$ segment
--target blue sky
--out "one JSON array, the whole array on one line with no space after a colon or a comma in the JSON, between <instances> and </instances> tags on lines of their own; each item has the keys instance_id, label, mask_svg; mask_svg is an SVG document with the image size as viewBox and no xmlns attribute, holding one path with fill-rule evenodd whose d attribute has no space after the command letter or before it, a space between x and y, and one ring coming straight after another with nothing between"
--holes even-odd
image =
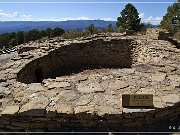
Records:
<instances>
[{"instance_id":1,"label":"blue sky","mask_svg":"<svg viewBox=\"0 0 180 135\"><path fill-rule=\"evenodd\" d=\"M78 20L89 20L93 19L112 20L116 20L118 16L119 16L121 11L127 3L125 2L131 2L137 9L140 14L140 15L142 22L149 22L153 24L159 24L163 16L166 12L169 5L173 5L172 4L175 0L140 0L89 0L90 4L87 0L63 0L65 1L59 0L24 0L1 0L0 3L0 21L55 21ZM44 2L67 2L69 3L42 3ZM138 2L147 2L143 3L136 3ZM74 3L76 2L82 2L80 3ZM19 2L20 3L15 3L15 2ZM147 3L148 2L150 2L152 3ZM9 2L14 2L12 3ZM100 2L98 3L95 2ZM159 3L156 2L161 2ZM167 2L165 3L162 2Z\"/></svg>"}]
</instances>

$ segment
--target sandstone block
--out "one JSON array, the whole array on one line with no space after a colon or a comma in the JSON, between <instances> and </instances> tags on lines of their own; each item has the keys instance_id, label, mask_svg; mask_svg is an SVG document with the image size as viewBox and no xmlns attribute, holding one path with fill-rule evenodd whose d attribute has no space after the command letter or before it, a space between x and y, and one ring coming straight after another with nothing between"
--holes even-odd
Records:
<instances>
[{"instance_id":1,"label":"sandstone block","mask_svg":"<svg viewBox=\"0 0 180 135\"><path fill-rule=\"evenodd\" d=\"M59 103L55 105L57 113L57 114L61 114L65 113L68 114L72 114L73 113L73 109L71 105L72 104L61 103Z\"/></svg>"},{"instance_id":2,"label":"sandstone block","mask_svg":"<svg viewBox=\"0 0 180 135\"><path fill-rule=\"evenodd\" d=\"M133 35L134 33L134 31L132 30L126 30L126 35Z\"/></svg>"},{"instance_id":3,"label":"sandstone block","mask_svg":"<svg viewBox=\"0 0 180 135\"><path fill-rule=\"evenodd\" d=\"M81 92L82 93L87 93L100 92L104 92L105 91L101 86L99 83L95 82L86 82L88 83L82 82L84 83L80 83L76 85L77 90Z\"/></svg>"},{"instance_id":4,"label":"sandstone block","mask_svg":"<svg viewBox=\"0 0 180 135\"><path fill-rule=\"evenodd\" d=\"M31 100L31 101L22 106L19 112L19 115L36 116L44 116L45 114L45 109L48 104L48 98L44 97L39 97L39 98Z\"/></svg>"},{"instance_id":5,"label":"sandstone block","mask_svg":"<svg viewBox=\"0 0 180 135\"><path fill-rule=\"evenodd\" d=\"M154 28L148 28L146 31L146 35L153 39L157 39L156 40L160 37L159 36L160 31L161 33L163 32L167 32L168 31L164 29Z\"/></svg>"},{"instance_id":6,"label":"sandstone block","mask_svg":"<svg viewBox=\"0 0 180 135\"><path fill-rule=\"evenodd\" d=\"M80 106L88 105L88 103L90 103L92 99L92 97L88 95L86 95L88 96L84 95L82 96L81 96L76 104L78 106L82 105Z\"/></svg>"},{"instance_id":7,"label":"sandstone block","mask_svg":"<svg viewBox=\"0 0 180 135\"><path fill-rule=\"evenodd\" d=\"M168 105L174 105L175 103L180 101L180 96L176 94L169 94L162 97L163 102L164 102Z\"/></svg>"},{"instance_id":8,"label":"sandstone block","mask_svg":"<svg viewBox=\"0 0 180 135\"><path fill-rule=\"evenodd\" d=\"M32 83L28 85L27 91L38 91L36 92L44 91L45 90L41 84L39 83Z\"/></svg>"},{"instance_id":9,"label":"sandstone block","mask_svg":"<svg viewBox=\"0 0 180 135\"><path fill-rule=\"evenodd\" d=\"M5 108L6 109L2 111L1 114L2 115L13 115L17 114L19 110L19 106L15 106L17 105L13 106L8 106Z\"/></svg>"},{"instance_id":10,"label":"sandstone block","mask_svg":"<svg viewBox=\"0 0 180 135\"><path fill-rule=\"evenodd\" d=\"M109 89L114 90L122 89L128 87L129 86L126 82L119 80L114 81L116 82L110 82L109 85Z\"/></svg>"},{"instance_id":11,"label":"sandstone block","mask_svg":"<svg viewBox=\"0 0 180 135\"><path fill-rule=\"evenodd\" d=\"M61 88L70 87L71 86L69 82L52 82L54 83L50 83L48 86L49 89L57 88Z\"/></svg>"},{"instance_id":12,"label":"sandstone block","mask_svg":"<svg viewBox=\"0 0 180 135\"><path fill-rule=\"evenodd\" d=\"M159 73L161 72L157 73L154 74L150 77L152 81L154 81L161 82L165 79L166 75L165 73Z\"/></svg>"},{"instance_id":13,"label":"sandstone block","mask_svg":"<svg viewBox=\"0 0 180 135\"><path fill-rule=\"evenodd\" d=\"M80 113L85 113L83 112L88 113L93 113L94 109L94 107L90 106L78 106L74 108L74 112L75 114Z\"/></svg>"}]
</instances>

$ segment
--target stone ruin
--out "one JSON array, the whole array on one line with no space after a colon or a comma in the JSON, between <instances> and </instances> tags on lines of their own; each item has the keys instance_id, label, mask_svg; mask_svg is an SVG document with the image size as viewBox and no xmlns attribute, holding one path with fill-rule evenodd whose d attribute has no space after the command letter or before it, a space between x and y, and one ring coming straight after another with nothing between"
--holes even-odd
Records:
<instances>
[{"instance_id":1,"label":"stone ruin","mask_svg":"<svg viewBox=\"0 0 180 135\"><path fill-rule=\"evenodd\" d=\"M147 30L147 34L142 36L129 36L117 33L107 34L97 34L89 37L72 40L63 39L59 37L40 42L32 42L19 46L19 55L13 58L0 66L0 131L97 131L163 131L168 131L169 124L178 124L180 113L180 51L175 45L168 41L157 39L161 32L156 29ZM155 95L153 100L154 108L122 108L122 94L136 94L134 93L151 94ZM148 32L154 30L155 32Z\"/></svg>"}]
</instances>

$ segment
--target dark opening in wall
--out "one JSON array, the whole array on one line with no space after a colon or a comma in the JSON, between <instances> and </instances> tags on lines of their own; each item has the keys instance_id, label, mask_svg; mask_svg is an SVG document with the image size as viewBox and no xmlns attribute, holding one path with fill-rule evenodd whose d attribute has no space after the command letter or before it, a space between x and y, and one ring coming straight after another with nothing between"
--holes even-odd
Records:
<instances>
[{"instance_id":1,"label":"dark opening in wall","mask_svg":"<svg viewBox=\"0 0 180 135\"><path fill-rule=\"evenodd\" d=\"M42 82L44 77L43 78L43 73L42 68L39 68L35 70L35 74L37 83L41 83Z\"/></svg>"}]
</instances>

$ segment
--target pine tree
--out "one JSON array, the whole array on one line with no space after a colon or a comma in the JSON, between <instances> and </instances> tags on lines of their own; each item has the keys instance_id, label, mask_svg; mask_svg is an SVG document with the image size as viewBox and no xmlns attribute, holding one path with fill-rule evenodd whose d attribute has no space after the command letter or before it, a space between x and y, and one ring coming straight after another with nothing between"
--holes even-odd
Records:
<instances>
[{"instance_id":1,"label":"pine tree","mask_svg":"<svg viewBox=\"0 0 180 135\"><path fill-rule=\"evenodd\" d=\"M127 29L130 30L138 31L140 28L140 22L141 18L139 18L139 14L137 10L132 4L128 3L125 7L120 14L121 14L120 17L117 18L117 24L116 22L117 27L123 31Z\"/></svg>"},{"instance_id":2,"label":"pine tree","mask_svg":"<svg viewBox=\"0 0 180 135\"><path fill-rule=\"evenodd\" d=\"M106 29L107 32L114 32L114 30L112 24L109 24Z\"/></svg>"},{"instance_id":3,"label":"pine tree","mask_svg":"<svg viewBox=\"0 0 180 135\"><path fill-rule=\"evenodd\" d=\"M66 32L62 29L57 27L52 30L53 36L53 37L60 36L64 33Z\"/></svg>"},{"instance_id":4,"label":"pine tree","mask_svg":"<svg viewBox=\"0 0 180 135\"><path fill-rule=\"evenodd\" d=\"M92 35L95 29L94 24L92 24L88 26L87 30L88 30Z\"/></svg>"},{"instance_id":5,"label":"pine tree","mask_svg":"<svg viewBox=\"0 0 180 135\"><path fill-rule=\"evenodd\" d=\"M18 44L20 44L24 43L24 32L22 31L18 31L16 34L16 39Z\"/></svg>"},{"instance_id":6,"label":"pine tree","mask_svg":"<svg viewBox=\"0 0 180 135\"><path fill-rule=\"evenodd\" d=\"M179 4L180 0L176 0L178 1L176 2L172 5L168 7L167 12L163 17L163 19L160 24L160 27L168 30L168 31L173 33L179 30L180 28L180 2Z\"/></svg>"},{"instance_id":7,"label":"pine tree","mask_svg":"<svg viewBox=\"0 0 180 135\"><path fill-rule=\"evenodd\" d=\"M17 45L17 40L14 38L10 40L8 44L10 46L8 47L13 47Z\"/></svg>"}]
</instances>

